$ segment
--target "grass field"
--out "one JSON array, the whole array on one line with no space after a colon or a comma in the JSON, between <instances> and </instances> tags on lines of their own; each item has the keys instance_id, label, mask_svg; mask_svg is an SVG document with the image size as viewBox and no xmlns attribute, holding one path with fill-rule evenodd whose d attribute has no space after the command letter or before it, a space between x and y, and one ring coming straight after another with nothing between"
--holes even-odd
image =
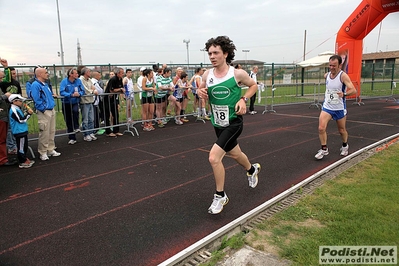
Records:
<instances>
[{"instance_id":1,"label":"grass field","mask_svg":"<svg viewBox=\"0 0 399 266\"><path fill-rule=\"evenodd\" d=\"M399 246L399 205L398 192L399 170L399 144L396 143L346 171L314 191L314 193L303 198L296 204L288 208L259 224L257 228L246 235L242 233L224 241L222 247L214 253L213 259L204 266L216 265L217 261L224 257L223 249L227 246L237 249L247 244L259 250L275 254L280 257L290 260L293 265L319 265L319 246Z\"/></svg>"}]
</instances>

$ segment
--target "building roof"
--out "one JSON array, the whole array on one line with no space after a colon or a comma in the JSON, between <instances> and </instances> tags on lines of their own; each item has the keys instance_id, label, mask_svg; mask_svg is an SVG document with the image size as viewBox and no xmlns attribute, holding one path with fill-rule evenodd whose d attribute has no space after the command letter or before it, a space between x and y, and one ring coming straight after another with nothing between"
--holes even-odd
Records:
<instances>
[{"instance_id":1,"label":"building roof","mask_svg":"<svg viewBox=\"0 0 399 266\"><path fill-rule=\"evenodd\" d=\"M395 59L399 58L399 51L389 51L385 52L380 52L363 54L362 59L365 60L369 60L386 59L391 59L395 58Z\"/></svg>"},{"instance_id":2,"label":"building roof","mask_svg":"<svg viewBox=\"0 0 399 266\"><path fill-rule=\"evenodd\" d=\"M231 63L235 65L235 64L239 64L243 65L241 64L255 65L260 64L258 65L262 65L266 62L255 60L235 60Z\"/></svg>"}]
</instances>

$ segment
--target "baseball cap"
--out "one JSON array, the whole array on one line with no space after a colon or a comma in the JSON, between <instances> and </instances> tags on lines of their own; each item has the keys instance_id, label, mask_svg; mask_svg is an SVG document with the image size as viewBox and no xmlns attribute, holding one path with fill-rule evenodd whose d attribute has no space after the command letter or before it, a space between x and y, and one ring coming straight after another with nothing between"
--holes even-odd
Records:
<instances>
[{"instance_id":1,"label":"baseball cap","mask_svg":"<svg viewBox=\"0 0 399 266\"><path fill-rule=\"evenodd\" d=\"M140 71L142 71L146 70L146 67L142 67L141 66Z\"/></svg>"},{"instance_id":2,"label":"baseball cap","mask_svg":"<svg viewBox=\"0 0 399 266\"><path fill-rule=\"evenodd\" d=\"M26 100L27 99L18 94L11 94L8 99L10 101L8 102L13 102L13 101L18 99L22 101Z\"/></svg>"}]
</instances>

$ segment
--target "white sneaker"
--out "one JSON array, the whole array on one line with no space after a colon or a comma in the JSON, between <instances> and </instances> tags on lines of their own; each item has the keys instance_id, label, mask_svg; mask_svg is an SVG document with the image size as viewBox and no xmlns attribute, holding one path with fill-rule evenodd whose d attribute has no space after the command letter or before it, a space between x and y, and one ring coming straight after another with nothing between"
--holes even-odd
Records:
<instances>
[{"instance_id":1,"label":"white sneaker","mask_svg":"<svg viewBox=\"0 0 399 266\"><path fill-rule=\"evenodd\" d=\"M69 140L68 144L71 145L75 145L73 144L77 143L77 141L72 139L70 140Z\"/></svg>"},{"instance_id":2,"label":"white sneaker","mask_svg":"<svg viewBox=\"0 0 399 266\"><path fill-rule=\"evenodd\" d=\"M49 160L49 156L48 158L47 154L41 154L40 157L41 160L44 161Z\"/></svg>"},{"instance_id":3,"label":"white sneaker","mask_svg":"<svg viewBox=\"0 0 399 266\"><path fill-rule=\"evenodd\" d=\"M97 138L93 133L89 135L93 141L97 140Z\"/></svg>"},{"instance_id":4,"label":"white sneaker","mask_svg":"<svg viewBox=\"0 0 399 266\"><path fill-rule=\"evenodd\" d=\"M179 119L174 121L176 122L175 123L178 125L182 125L184 123Z\"/></svg>"},{"instance_id":5,"label":"white sneaker","mask_svg":"<svg viewBox=\"0 0 399 266\"><path fill-rule=\"evenodd\" d=\"M229 202L229 198L227 197L226 192L224 197L222 197L216 194L214 194L214 198L212 203L210 207L208 208L208 212L211 214L216 214L220 213L223 209L223 206L227 204Z\"/></svg>"},{"instance_id":6,"label":"white sneaker","mask_svg":"<svg viewBox=\"0 0 399 266\"><path fill-rule=\"evenodd\" d=\"M255 169L254 173L251 176L248 172L247 174L249 185L251 188L255 188L257 186L258 182L258 173L260 172L261 168L260 164L258 163L256 163L252 165Z\"/></svg>"},{"instance_id":7,"label":"white sneaker","mask_svg":"<svg viewBox=\"0 0 399 266\"><path fill-rule=\"evenodd\" d=\"M57 152L54 150L51 152L47 152L47 156L50 156L57 157L61 155L61 153Z\"/></svg>"},{"instance_id":8,"label":"white sneaker","mask_svg":"<svg viewBox=\"0 0 399 266\"><path fill-rule=\"evenodd\" d=\"M91 140L92 142L92 139L90 135L88 135L84 137L84 141L90 142Z\"/></svg>"},{"instance_id":9,"label":"white sneaker","mask_svg":"<svg viewBox=\"0 0 399 266\"><path fill-rule=\"evenodd\" d=\"M325 156L329 154L328 147L326 150L320 149L315 156L316 159L320 160Z\"/></svg>"},{"instance_id":10,"label":"white sneaker","mask_svg":"<svg viewBox=\"0 0 399 266\"><path fill-rule=\"evenodd\" d=\"M342 156L347 156L349 152L349 145L348 145L345 147L342 146L340 149L341 153L339 154Z\"/></svg>"}]
</instances>

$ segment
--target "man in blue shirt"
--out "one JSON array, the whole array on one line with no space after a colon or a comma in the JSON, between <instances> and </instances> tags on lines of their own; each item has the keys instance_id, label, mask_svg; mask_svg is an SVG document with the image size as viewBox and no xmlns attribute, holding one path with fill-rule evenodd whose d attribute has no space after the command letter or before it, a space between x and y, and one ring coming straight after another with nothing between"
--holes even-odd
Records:
<instances>
[{"instance_id":1,"label":"man in blue shirt","mask_svg":"<svg viewBox=\"0 0 399 266\"><path fill-rule=\"evenodd\" d=\"M80 77L76 68L72 68L67 71L67 77L62 80L60 86L60 94L63 98L62 99L62 109L68 133L76 132L80 132L79 125L79 109L80 97L85 94L85 92L81 80L77 77ZM76 143L76 134L68 134L69 140L68 144L72 145Z\"/></svg>"},{"instance_id":2,"label":"man in blue shirt","mask_svg":"<svg viewBox=\"0 0 399 266\"><path fill-rule=\"evenodd\" d=\"M37 68L35 72L36 80L32 83L31 88L31 95L34 102L37 113L38 122L39 126L39 130L38 151L40 155L40 159L44 161L49 159L50 156L56 157L62 154L56 151L55 150L55 144L54 137L55 139L56 121L56 113L54 109L55 102L53 97L57 97L54 95L46 82L49 76L49 74L45 68Z\"/></svg>"}]
</instances>

